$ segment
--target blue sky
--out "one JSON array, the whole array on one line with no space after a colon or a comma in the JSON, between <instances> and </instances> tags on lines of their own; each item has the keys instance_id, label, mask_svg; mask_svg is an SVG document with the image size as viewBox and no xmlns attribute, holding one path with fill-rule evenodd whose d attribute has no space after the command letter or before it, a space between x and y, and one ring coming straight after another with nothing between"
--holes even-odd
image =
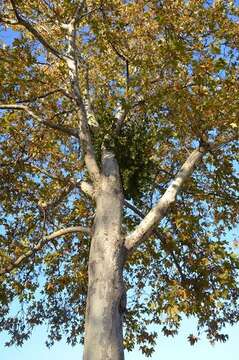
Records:
<instances>
[{"instance_id":1,"label":"blue sky","mask_svg":"<svg viewBox=\"0 0 239 360\"><path fill-rule=\"evenodd\" d=\"M178 360L223 360L229 356L233 359L239 359L239 353L238 340L239 336L239 327L237 326L227 328L229 339L226 343L218 343L213 346L209 344L207 340L203 337L196 345L191 346L186 339L187 335L193 330L195 323L193 320L185 320L180 330L179 335L173 338L167 338L162 335L160 336L156 350L152 357L148 359L157 360L171 360L175 358ZM39 328L35 332L30 340L21 348L12 347L8 348L3 348L4 336L0 334L0 350L1 360L31 360L34 354L34 360L78 360L82 359L82 346L78 346L72 347L65 344L63 340L50 349L47 349L44 343L45 339L45 332L44 328ZM143 360L147 359L137 349L132 352L125 354L125 360Z\"/></svg>"}]
</instances>

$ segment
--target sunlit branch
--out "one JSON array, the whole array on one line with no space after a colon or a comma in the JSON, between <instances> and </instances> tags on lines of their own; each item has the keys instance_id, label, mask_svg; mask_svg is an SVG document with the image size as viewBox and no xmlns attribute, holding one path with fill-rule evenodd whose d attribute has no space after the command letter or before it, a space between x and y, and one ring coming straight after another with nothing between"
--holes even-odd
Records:
<instances>
[{"instance_id":1,"label":"sunlit branch","mask_svg":"<svg viewBox=\"0 0 239 360\"><path fill-rule=\"evenodd\" d=\"M49 235L42 238L33 248L29 250L24 254L20 256L9 265L6 268L0 269L0 275L3 275L8 273L22 265L24 261L25 261L33 256L43 248L46 244L52 240L63 236L68 234L82 232L87 234L91 234L91 229L86 227L78 226L74 226L76 227L70 227L56 231Z\"/></svg>"},{"instance_id":2,"label":"sunlit branch","mask_svg":"<svg viewBox=\"0 0 239 360\"><path fill-rule=\"evenodd\" d=\"M85 64L86 72L85 76L86 86L82 93L83 100L87 115L88 123L91 128L99 128L99 125L96 119L95 113L94 112L92 108L92 101L90 93L90 86L89 69L88 64Z\"/></svg>"},{"instance_id":3,"label":"sunlit branch","mask_svg":"<svg viewBox=\"0 0 239 360\"><path fill-rule=\"evenodd\" d=\"M129 250L131 250L137 246L142 242L147 239L152 234L154 230L156 225L163 219L169 208L175 201L178 194L181 190L185 183L190 177L193 172L196 165L200 162L204 155L208 152L212 152L216 151L226 144L236 139L236 135L228 135L220 134L214 143L205 144L192 152L187 159L181 168L178 173L156 205L154 206L132 233L126 236L125 243L125 247Z\"/></svg>"},{"instance_id":4,"label":"sunlit branch","mask_svg":"<svg viewBox=\"0 0 239 360\"><path fill-rule=\"evenodd\" d=\"M47 9L48 11L48 9L52 12L53 12L52 18L53 16L56 19L60 18L59 17L59 15L55 9L55 6L53 2L49 2L45 0L41 0L43 1L43 3Z\"/></svg>"},{"instance_id":5,"label":"sunlit branch","mask_svg":"<svg viewBox=\"0 0 239 360\"><path fill-rule=\"evenodd\" d=\"M219 134L215 140L214 144L210 145L210 150L212 153L226 145L234 141L238 141L238 132L235 134L226 135L224 134Z\"/></svg>"},{"instance_id":6,"label":"sunlit branch","mask_svg":"<svg viewBox=\"0 0 239 360\"><path fill-rule=\"evenodd\" d=\"M175 202L177 194L179 193L185 183L191 175L197 163L201 160L203 156L209 149L205 147L200 147L192 152L191 154L185 162L178 173L156 205L154 206L132 233L127 236L125 240L125 245L128 250L132 249L148 238L153 232L156 226L165 215L170 206Z\"/></svg>"},{"instance_id":7,"label":"sunlit branch","mask_svg":"<svg viewBox=\"0 0 239 360\"><path fill-rule=\"evenodd\" d=\"M70 136L72 136L78 139L79 139L79 137L78 133L76 129L67 127L57 124L55 124L49 121L45 120L43 120L42 123L46 126L52 129L54 129L62 132Z\"/></svg>"},{"instance_id":8,"label":"sunlit branch","mask_svg":"<svg viewBox=\"0 0 239 360\"><path fill-rule=\"evenodd\" d=\"M180 275L182 280L185 280L185 276L177 258L173 251L169 251L171 256L178 271ZM142 219L144 219L145 215L143 212L133 205L126 200L124 200L124 204ZM166 236L164 234L160 233L159 229L154 229L154 233L159 240L160 238L161 243L164 244L167 242Z\"/></svg>"},{"instance_id":9,"label":"sunlit branch","mask_svg":"<svg viewBox=\"0 0 239 360\"><path fill-rule=\"evenodd\" d=\"M12 19L6 18L5 18L0 15L0 22L11 25L17 25L18 23L18 21Z\"/></svg>"},{"instance_id":10,"label":"sunlit branch","mask_svg":"<svg viewBox=\"0 0 239 360\"><path fill-rule=\"evenodd\" d=\"M79 188L88 196L93 199L94 197L94 189L93 185L90 184L90 183L83 181L81 181L78 185Z\"/></svg>"},{"instance_id":11,"label":"sunlit branch","mask_svg":"<svg viewBox=\"0 0 239 360\"><path fill-rule=\"evenodd\" d=\"M26 163L28 162L24 163L31 168L35 170L36 170L42 174L43 174L52 179L53 180L55 180L61 183L65 182L64 179L61 178L57 176L52 174L48 171L38 166L31 163Z\"/></svg>"},{"instance_id":12,"label":"sunlit branch","mask_svg":"<svg viewBox=\"0 0 239 360\"><path fill-rule=\"evenodd\" d=\"M81 180L76 180L72 178L67 179L54 175L50 173L46 170L35 165L33 164L27 163L25 164L45 175L53 180L57 181L62 184L64 184L68 183L68 184L62 191L62 195L67 195L66 190L67 189L68 189L68 193L72 190L77 188L77 189L81 191L85 194L92 199L94 199L94 186L88 182ZM54 202L50 205L51 208ZM56 202L59 203L59 201Z\"/></svg>"},{"instance_id":13,"label":"sunlit branch","mask_svg":"<svg viewBox=\"0 0 239 360\"><path fill-rule=\"evenodd\" d=\"M33 112L30 108L25 105L19 104L0 104L0 109L13 110L20 110L24 111L28 114L29 114L31 118L35 120L40 124L44 125L55 130L61 131L62 132L66 134L74 137L79 138L77 129L67 127L57 124L55 124L50 121L41 119L38 115Z\"/></svg>"},{"instance_id":14,"label":"sunlit branch","mask_svg":"<svg viewBox=\"0 0 239 360\"><path fill-rule=\"evenodd\" d=\"M100 176L100 171L96 161L94 150L92 143L91 138L89 127L87 110L85 106L79 83L78 68L78 61L79 59L76 42L76 31L75 22L69 24L67 29L68 33L68 57L66 58L66 62L68 66L69 72L72 88L75 98L76 104L79 109L78 115L79 127L79 136L84 155L85 164L93 182L97 182Z\"/></svg>"},{"instance_id":15,"label":"sunlit branch","mask_svg":"<svg viewBox=\"0 0 239 360\"><path fill-rule=\"evenodd\" d=\"M77 189L81 191L89 197L93 199L94 197L94 186L89 183L85 181L80 180L76 180L72 178L68 178L68 179L60 177L50 173L50 172L36 165L30 163L26 163L26 165L31 167L32 168L45 175L51 179L61 184L65 184L65 186L61 191L61 192L57 198L52 201L52 202L47 204L47 209L56 207L72 190Z\"/></svg>"},{"instance_id":16,"label":"sunlit branch","mask_svg":"<svg viewBox=\"0 0 239 360\"><path fill-rule=\"evenodd\" d=\"M61 187L57 195L51 201L47 202L45 206L44 205L44 210L46 213L50 210L54 210L57 206L61 204L62 201L75 189L79 187L77 182L73 180L75 179L69 178L64 178L52 174L48 171L35 165L30 163L26 163L26 165L36 170L42 174L43 174L53 180L56 181L61 184Z\"/></svg>"},{"instance_id":17,"label":"sunlit branch","mask_svg":"<svg viewBox=\"0 0 239 360\"><path fill-rule=\"evenodd\" d=\"M129 112L129 109L123 109L122 105L120 104L119 104L116 110L115 119L116 117L117 123L116 121L115 134L117 135L119 134L127 116Z\"/></svg>"}]
</instances>

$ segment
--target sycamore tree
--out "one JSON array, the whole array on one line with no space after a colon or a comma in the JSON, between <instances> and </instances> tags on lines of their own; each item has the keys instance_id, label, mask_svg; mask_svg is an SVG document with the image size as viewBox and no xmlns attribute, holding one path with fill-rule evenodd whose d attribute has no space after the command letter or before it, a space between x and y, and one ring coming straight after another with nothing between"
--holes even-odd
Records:
<instances>
[{"instance_id":1,"label":"sycamore tree","mask_svg":"<svg viewBox=\"0 0 239 360\"><path fill-rule=\"evenodd\" d=\"M14 37L12 42L1 43L0 54L0 210L0 330L9 333L8 345L22 345L37 324L46 324L48 331L48 347L65 335L69 344L84 343L84 360L124 359L124 348L132 350L137 343L146 357L152 354L157 335L155 326L167 336L176 334L183 315L198 318L198 333L187 335L192 345L204 331L210 342L228 339L222 330L226 323L233 324L239 320L238 257L228 241L227 233L235 227L238 218L236 163L237 128L239 98L238 5L235 1L175 0L6 0L1 2L1 30Z\"/></svg>"}]
</instances>

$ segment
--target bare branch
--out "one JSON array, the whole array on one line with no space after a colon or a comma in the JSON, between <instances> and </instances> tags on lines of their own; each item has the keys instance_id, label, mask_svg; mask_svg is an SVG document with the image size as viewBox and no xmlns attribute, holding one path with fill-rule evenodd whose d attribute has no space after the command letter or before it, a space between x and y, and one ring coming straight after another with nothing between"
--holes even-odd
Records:
<instances>
[{"instance_id":1,"label":"bare branch","mask_svg":"<svg viewBox=\"0 0 239 360\"><path fill-rule=\"evenodd\" d=\"M42 122L41 118L36 115L31 109L24 105L18 104L0 104L0 109L15 110L22 110L26 112L33 118L38 122L42 123Z\"/></svg>"},{"instance_id":2,"label":"bare branch","mask_svg":"<svg viewBox=\"0 0 239 360\"><path fill-rule=\"evenodd\" d=\"M171 204L175 202L177 194L179 193L185 183L191 175L197 163L201 160L203 156L209 149L208 147L200 147L192 152L179 171L175 178L169 186L164 194L159 201L150 211L141 222L135 229L132 234L128 235L125 240L125 247L129 250L131 250L149 237L153 232L155 227L161 220L165 215Z\"/></svg>"},{"instance_id":3,"label":"bare branch","mask_svg":"<svg viewBox=\"0 0 239 360\"><path fill-rule=\"evenodd\" d=\"M19 12L16 5L16 1L14 0L10 0L11 3L15 14L19 24L23 25L43 46L58 58L61 59L63 59L63 57L60 53L60 52L47 42L47 40L35 29L33 25L32 25L22 17L22 16Z\"/></svg>"},{"instance_id":4,"label":"bare branch","mask_svg":"<svg viewBox=\"0 0 239 360\"><path fill-rule=\"evenodd\" d=\"M45 175L53 180L57 181L62 184L68 184L62 190L61 194L67 195L70 191L76 188L80 190L85 194L91 198L94 199L94 190L95 192L93 185L85 181L77 180L76 180L72 178L68 179L62 178L58 176L52 174L46 170L35 165L30 163L25 164ZM51 208L53 204L52 202L51 204L47 204L47 208L50 205ZM58 205L59 201L57 201Z\"/></svg>"},{"instance_id":5,"label":"bare branch","mask_svg":"<svg viewBox=\"0 0 239 360\"><path fill-rule=\"evenodd\" d=\"M0 270L0 275L3 275L8 273L17 268L26 260L32 257L33 256L42 249L44 245L45 245L52 240L56 238L62 237L62 236L73 233L82 232L90 235L91 233L91 229L86 227L78 226L74 226L76 227L70 227L56 231L49 235L42 238L33 248L29 250L24 254L20 256L13 262L5 268L1 269Z\"/></svg>"},{"instance_id":6,"label":"bare branch","mask_svg":"<svg viewBox=\"0 0 239 360\"><path fill-rule=\"evenodd\" d=\"M56 202L56 198L52 203L47 204L47 208L50 207L57 206L62 198L66 196L72 190L76 188L80 190L85 194L91 198L94 199L94 190L95 192L93 185L88 182L79 180L74 180L76 179L70 178L66 179L50 173L50 172L38 166L31 163L25 163L25 164L33 169L34 169L45 175L53 180L57 181L61 184L66 184L66 185L62 190L60 196Z\"/></svg>"},{"instance_id":7,"label":"bare branch","mask_svg":"<svg viewBox=\"0 0 239 360\"><path fill-rule=\"evenodd\" d=\"M118 57L122 60L128 65L129 60L127 56L128 55L125 55L122 49L118 50L114 43L110 38L109 35L110 35L107 31L107 38L108 42L110 45L112 49ZM101 8L101 12L102 12L105 23L107 22L107 18L103 9L104 8Z\"/></svg>"},{"instance_id":8,"label":"bare branch","mask_svg":"<svg viewBox=\"0 0 239 360\"><path fill-rule=\"evenodd\" d=\"M40 41L42 45L57 57L65 60L68 66L72 87L76 102L79 108L78 116L79 122L79 133L74 130L50 123L49 121L43 121L42 123L51 128L62 131L78 138L80 138L81 144L84 151L84 157L86 166L93 181L98 181L100 172L96 160L93 147L92 145L88 122L88 116L87 112L80 89L78 77L78 64L79 54L77 53L76 38L76 26L80 18L81 12L86 2L82 0L77 8L72 21L67 25L66 29L68 32L69 50L67 55L63 56L53 47L49 44L39 32L27 21L21 16L17 8L15 0L10 0L18 22L24 26L29 31ZM20 108L15 105L10 108L20 109L26 111L35 119L39 120L37 116L28 108ZM6 109L10 107L5 106Z\"/></svg>"},{"instance_id":9,"label":"bare branch","mask_svg":"<svg viewBox=\"0 0 239 360\"><path fill-rule=\"evenodd\" d=\"M210 151L213 152L214 152L219 149L233 141L237 141L238 139L238 133L234 134L227 135L223 134L219 134L215 140L214 144L210 145Z\"/></svg>"},{"instance_id":10,"label":"bare branch","mask_svg":"<svg viewBox=\"0 0 239 360\"><path fill-rule=\"evenodd\" d=\"M92 108L92 103L90 93L90 88L89 69L88 64L86 64L86 72L85 77L86 85L86 89L83 90L82 95L85 108L87 115L88 123L91 128L99 128L99 125L96 119L96 117Z\"/></svg>"},{"instance_id":11,"label":"bare branch","mask_svg":"<svg viewBox=\"0 0 239 360\"><path fill-rule=\"evenodd\" d=\"M61 190L57 198L54 199L50 202L46 204L46 211L53 208L57 207L71 191L77 188L77 189L81 191L85 194L92 199L94 199L94 189L93 185L85 181L77 180L76 180L72 178L63 178L50 173L50 172L36 165L29 163L25 163L25 164L33 169L34 169L45 175L53 180L57 181L58 183L66 185L61 189Z\"/></svg>"}]
</instances>

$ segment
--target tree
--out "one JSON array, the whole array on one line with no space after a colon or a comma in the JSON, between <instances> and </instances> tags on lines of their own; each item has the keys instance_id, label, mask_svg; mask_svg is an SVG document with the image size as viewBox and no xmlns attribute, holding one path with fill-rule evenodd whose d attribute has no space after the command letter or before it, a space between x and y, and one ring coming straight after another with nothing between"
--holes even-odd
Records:
<instances>
[{"instance_id":1,"label":"tree","mask_svg":"<svg viewBox=\"0 0 239 360\"><path fill-rule=\"evenodd\" d=\"M131 350L137 342L146 356L151 356L157 334L147 327L152 324L159 325L166 336L176 334L183 314L198 317L198 331L205 331L210 341L225 341L227 336L220 331L226 323L238 322L238 276L239 259L226 239L227 232L235 226L238 218L237 192L238 181L235 169L239 89L238 84L238 7L234 1L196 1L170 0L164 1L80 0L6 0L1 7L1 29L14 31L15 37L11 44L2 44L0 51L1 99L1 149L1 218L0 252L1 260L1 312L0 329L8 331L10 338L8 344L22 345L36 325L47 323L49 331L47 345L51 345L65 333L69 343L84 342L84 360L123 359L123 346ZM13 301L19 305L19 313L13 314L9 310ZM189 334L189 341L193 344L199 335Z\"/></svg>"}]
</instances>

